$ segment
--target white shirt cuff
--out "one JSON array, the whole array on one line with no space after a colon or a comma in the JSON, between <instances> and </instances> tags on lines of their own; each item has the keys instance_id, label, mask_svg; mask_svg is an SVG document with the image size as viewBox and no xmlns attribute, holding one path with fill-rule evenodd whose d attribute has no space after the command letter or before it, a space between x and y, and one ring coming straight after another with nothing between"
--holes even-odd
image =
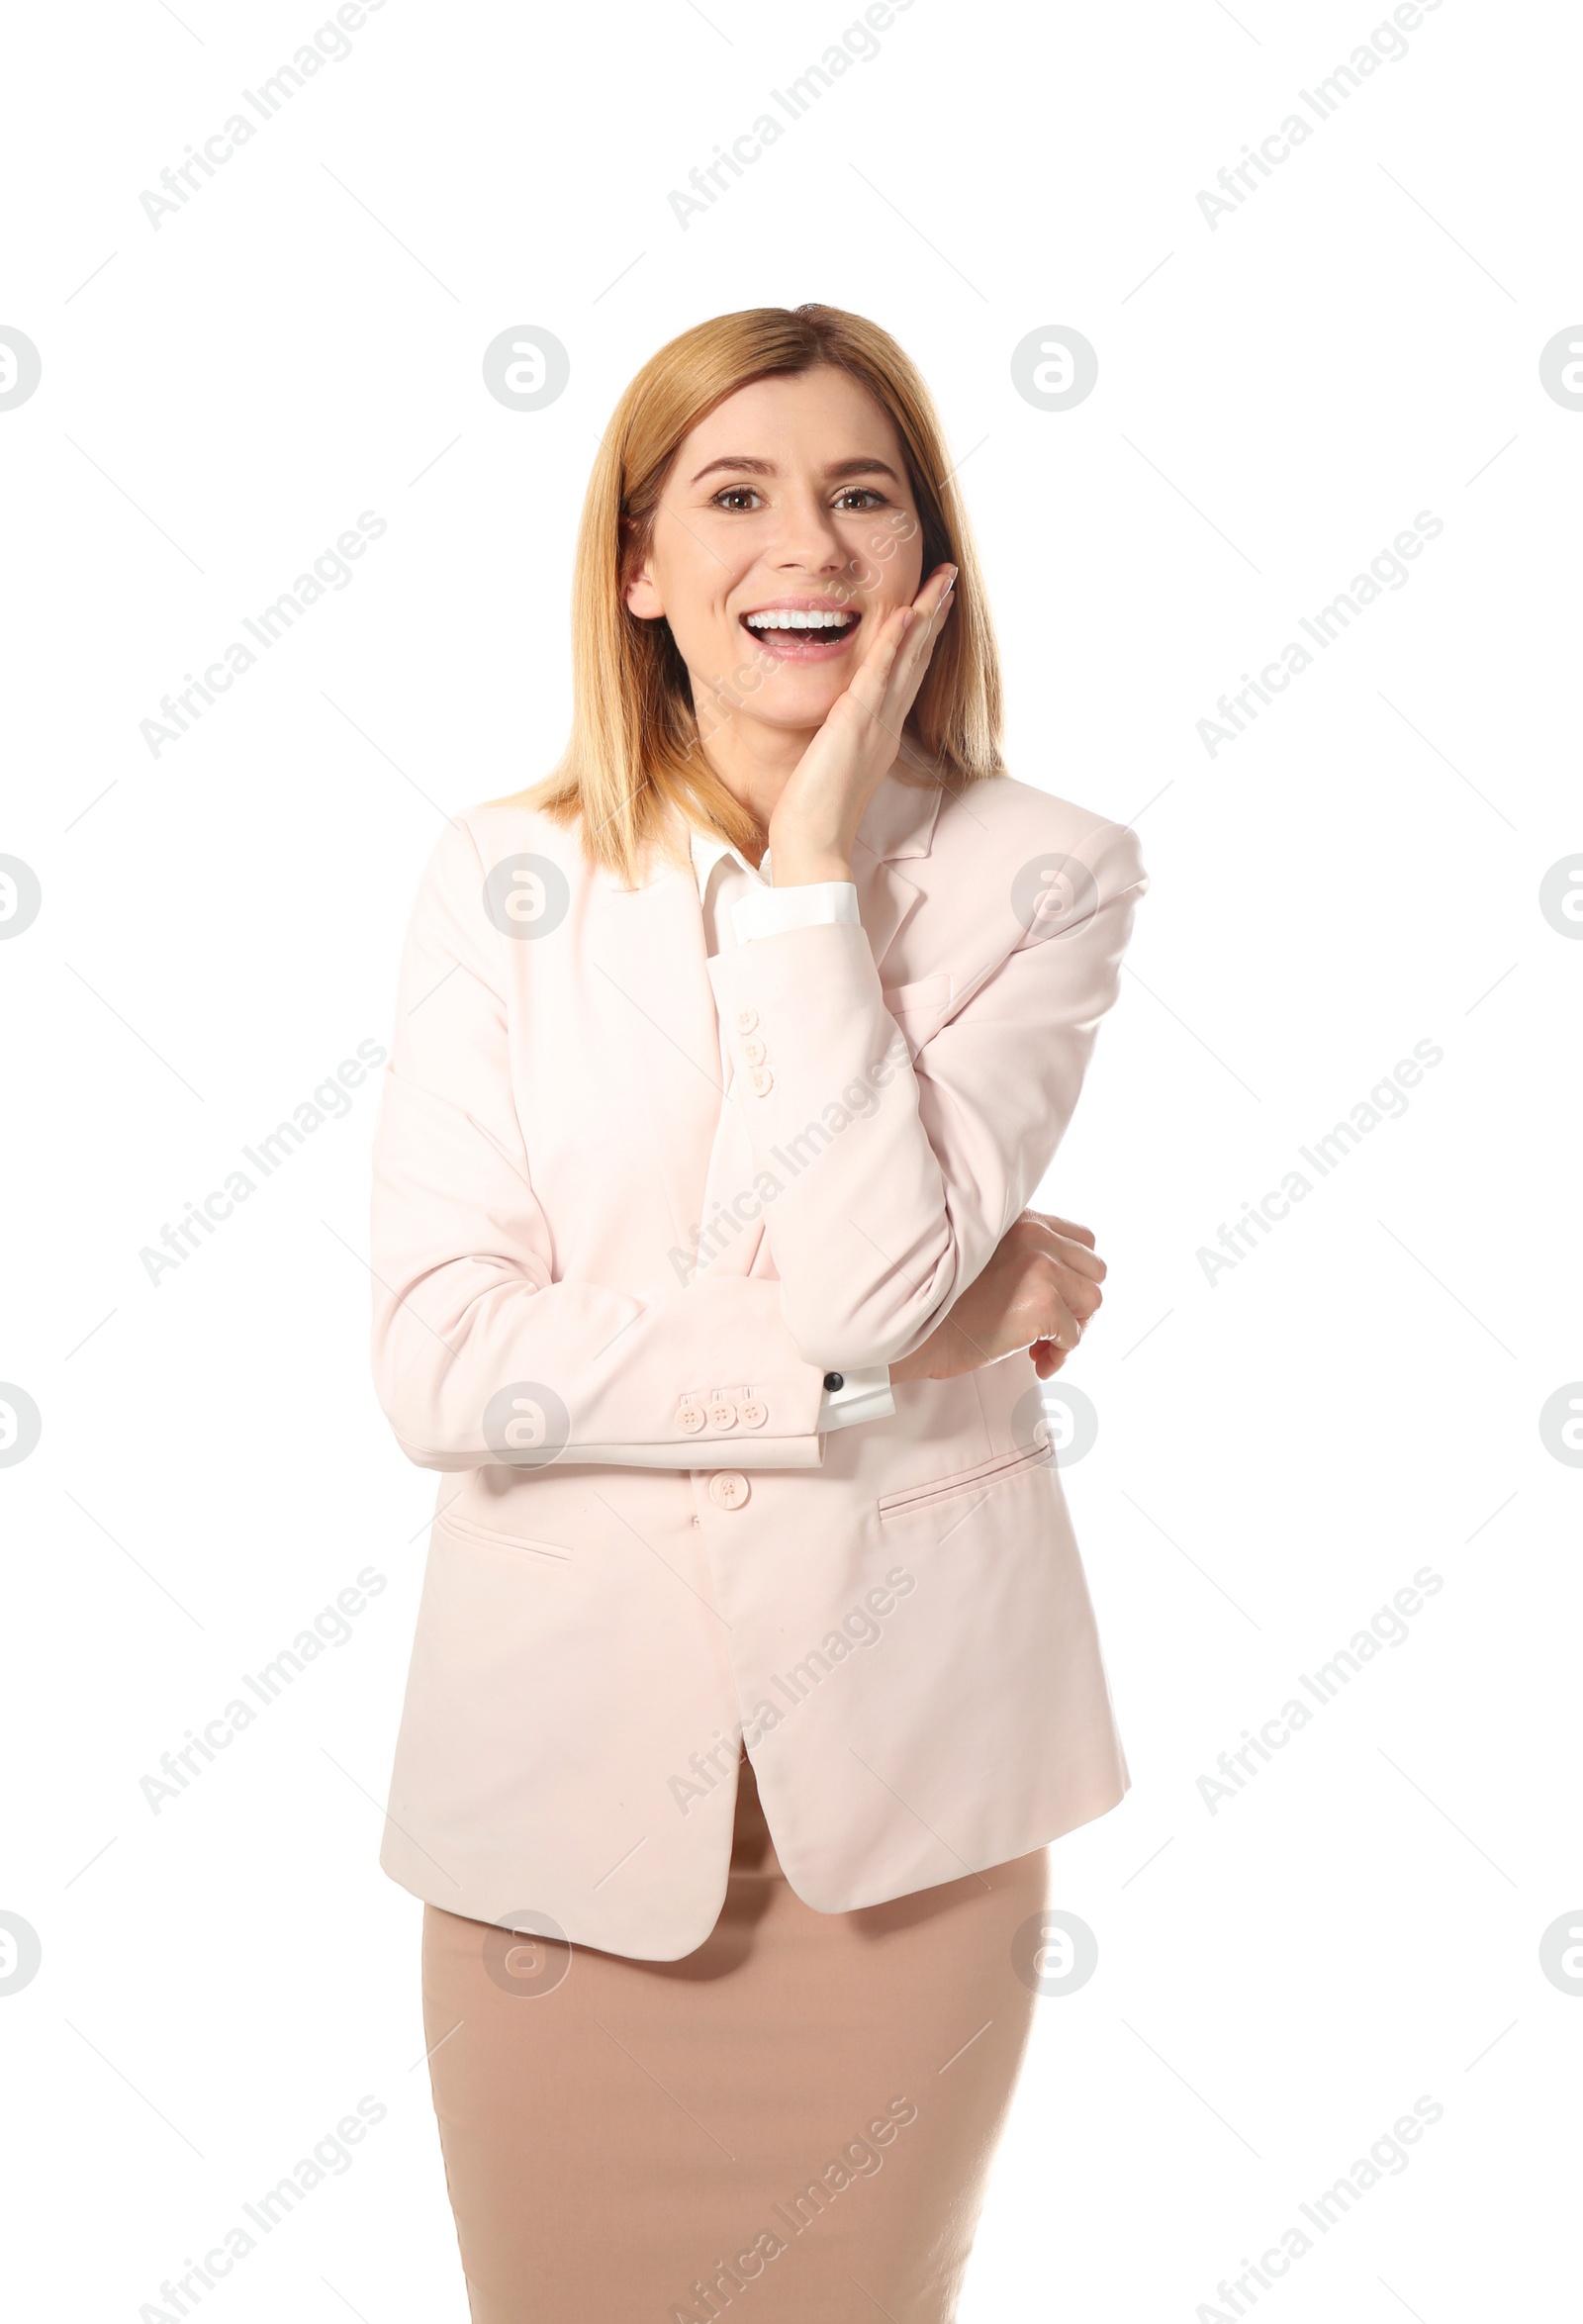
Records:
<instances>
[{"instance_id":1,"label":"white shirt cuff","mask_svg":"<svg viewBox=\"0 0 1583 2324\"><path fill-rule=\"evenodd\" d=\"M738 899L731 907L733 930L739 944L797 928L826 924L860 924L856 883L829 882L757 889Z\"/></svg>"},{"instance_id":2,"label":"white shirt cuff","mask_svg":"<svg viewBox=\"0 0 1583 2324\"><path fill-rule=\"evenodd\" d=\"M820 1433L877 1419L891 1417L895 1410L887 1365L846 1370L839 1375L843 1384L834 1390L826 1386L823 1392L816 1426Z\"/></svg>"}]
</instances>

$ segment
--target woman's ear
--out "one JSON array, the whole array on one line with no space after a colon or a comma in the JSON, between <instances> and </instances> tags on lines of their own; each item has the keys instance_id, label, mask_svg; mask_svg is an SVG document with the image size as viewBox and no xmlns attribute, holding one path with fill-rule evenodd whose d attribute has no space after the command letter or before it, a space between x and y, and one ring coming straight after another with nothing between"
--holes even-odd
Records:
<instances>
[{"instance_id":1,"label":"woman's ear","mask_svg":"<svg viewBox=\"0 0 1583 2324\"><path fill-rule=\"evenodd\" d=\"M664 609L660 595L651 578L648 560L644 560L630 569L624 584L624 600L629 611L638 618L651 619L663 617Z\"/></svg>"}]
</instances>

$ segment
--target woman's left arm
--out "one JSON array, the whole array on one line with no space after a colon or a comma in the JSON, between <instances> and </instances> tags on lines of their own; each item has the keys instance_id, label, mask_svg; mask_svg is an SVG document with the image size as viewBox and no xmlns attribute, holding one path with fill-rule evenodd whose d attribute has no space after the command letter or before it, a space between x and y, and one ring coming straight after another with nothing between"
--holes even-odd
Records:
<instances>
[{"instance_id":1,"label":"woman's left arm","mask_svg":"<svg viewBox=\"0 0 1583 2324\"><path fill-rule=\"evenodd\" d=\"M858 1367L887 1364L913 1352L986 1264L1046 1173L1073 1111L1100 1019L1114 1002L1136 904L1148 883L1132 829L1097 822L1075 850L1093 884L1084 916L1058 934L1024 926L1007 894L985 912L982 939L988 958L963 1001L913 1058L885 1003L864 928L844 923L792 930L716 955L708 967L728 1038L757 1167L780 1184L762 1214L782 1287L782 1310L799 1351L812 1363Z\"/></svg>"}]
</instances>

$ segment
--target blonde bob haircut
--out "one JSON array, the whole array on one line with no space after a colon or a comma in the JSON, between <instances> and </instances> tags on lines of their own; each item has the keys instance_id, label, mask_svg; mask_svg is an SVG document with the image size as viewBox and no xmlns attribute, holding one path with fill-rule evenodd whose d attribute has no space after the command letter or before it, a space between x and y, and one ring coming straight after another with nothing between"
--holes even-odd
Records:
<instances>
[{"instance_id":1,"label":"blonde bob haircut","mask_svg":"<svg viewBox=\"0 0 1583 2324\"><path fill-rule=\"evenodd\" d=\"M626 388L605 429L584 502L573 584L573 719L569 745L554 772L516 797L569 827L581 824L585 856L631 885L643 879L650 845L685 856L685 821L698 821L757 860L766 833L710 768L687 671L665 619L640 619L627 609L624 585L647 550L652 521L679 447L693 427L726 397L757 380L832 365L858 380L892 422L901 443L922 533L922 575L947 558L959 567L954 605L906 723L897 774L904 781L953 787L1000 773L1001 688L997 655L972 537L932 400L916 368L888 333L860 316L811 303L793 310L764 307L718 317L683 332L655 353ZM737 675L743 697L757 681L751 662ZM729 716L733 680L719 689ZM877 533L876 554L896 545Z\"/></svg>"}]
</instances>

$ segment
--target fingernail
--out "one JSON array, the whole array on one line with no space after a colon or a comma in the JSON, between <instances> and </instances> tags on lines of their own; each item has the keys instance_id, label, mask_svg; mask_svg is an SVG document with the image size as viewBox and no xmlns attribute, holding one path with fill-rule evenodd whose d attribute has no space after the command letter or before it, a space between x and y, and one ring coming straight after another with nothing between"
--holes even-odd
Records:
<instances>
[{"instance_id":1,"label":"fingernail","mask_svg":"<svg viewBox=\"0 0 1583 2324\"><path fill-rule=\"evenodd\" d=\"M948 573L948 578L942 596L942 602L951 592L958 576L958 568L951 566Z\"/></svg>"}]
</instances>

